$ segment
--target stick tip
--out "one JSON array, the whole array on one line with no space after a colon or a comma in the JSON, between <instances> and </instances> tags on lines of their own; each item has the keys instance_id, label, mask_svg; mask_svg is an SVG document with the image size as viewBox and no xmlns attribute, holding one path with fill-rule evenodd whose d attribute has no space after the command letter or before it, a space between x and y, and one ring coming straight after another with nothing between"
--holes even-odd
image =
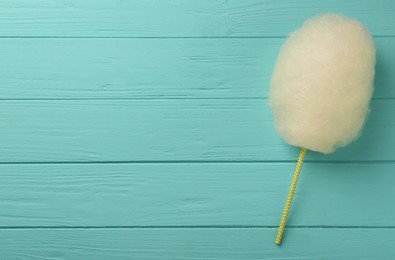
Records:
<instances>
[{"instance_id":1,"label":"stick tip","mask_svg":"<svg viewBox=\"0 0 395 260\"><path fill-rule=\"evenodd\" d=\"M279 246L281 245L283 232L284 229L282 229L280 228L276 237L275 243L277 243L275 244Z\"/></svg>"}]
</instances>

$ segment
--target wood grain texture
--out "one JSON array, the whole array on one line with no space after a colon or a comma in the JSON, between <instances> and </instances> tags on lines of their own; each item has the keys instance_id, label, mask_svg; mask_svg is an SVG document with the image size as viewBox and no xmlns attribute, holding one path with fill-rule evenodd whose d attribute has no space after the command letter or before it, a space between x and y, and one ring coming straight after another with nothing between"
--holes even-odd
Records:
<instances>
[{"instance_id":1,"label":"wood grain texture","mask_svg":"<svg viewBox=\"0 0 395 260\"><path fill-rule=\"evenodd\" d=\"M0 162L49 162L146 161L271 161L297 160L297 149L285 144L274 131L271 115L266 100L203 100L68 100L64 101L54 100L23 101L3 100L0 105L0 142L2 146L0 153ZM393 99L372 101L372 110L361 139L331 155L309 152L306 157L306 161L381 161L395 160L393 149L395 142L393 135L395 131L395 103Z\"/></svg>"},{"instance_id":2,"label":"wood grain texture","mask_svg":"<svg viewBox=\"0 0 395 260\"><path fill-rule=\"evenodd\" d=\"M194 98L267 98L271 75L279 49L285 39L247 39L242 39L1 39L0 44L0 99L62 99L125 98L137 99ZM376 86L374 98L395 98L395 44L395 38L375 38L377 49Z\"/></svg>"},{"instance_id":3,"label":"wood grain texture","mask_svg":"<svg viewBox=\"0 0 395 260\"><path fill-rule=\"evenodd\" d=\"M0 165L0 222L2 227L25 227L46 226L50 227L101 226L218 226L226 227L239 226L267 226L276 227L279 222L295 166L293 163L242 163L224 164L220 163L206 164L173 163L169 164L118 164ZM364 227L381 227L394 226L395 207L389 206L395 194L393 186L395 179L393 172L395 163L312 163L307 162L304 166L287 226Z\"/></svg>"},{"instance_id":4,"label":"wood grain texture","mask_svg":"<svg viewBox=\"0 0 395 260\"><path fill-rule=\"evenodd\" d=\"M13 230L0 230L0 250L4 259L96 259L145 259L149 260L162 259L211 259L216 260L243 259L342 259L369 259L392 260L395 253L395 229L387 229L287 229L287 235L281 247L276 246L273 241L276 230L271 228L247 229L108 229L66 230L62 229L52 230L29 229Z\"/></svg>"},{"instance_id":5,"label":"wood grain texture","mask_svg":"<svg viewBox=\"0 0 395 260\"><path fill-rule=\"evenodd\" d=\"M118 0L2 0L0 7L0 259L200 259L395 259L394 188L395 148L395 2L390 0L343 1L213 0ZM372 33L377 47L376 88L367 125L358 141L332 155L307 154L282 246L276 247L274 240L299 150L286 145L275 132L267 101L268 88L277 53L286 36L310 16L328 11L344 13L363 22Z\"/></svg>"},{"instance_id":6,"label":"wood grain texture","mask_svg":"<svg viewBox=\"0 0 395 260\"><path fill-rule=\"evenodd\" d=\"M178 0L173 1L167 0L154 1L150 0L135 1L89 0L80 1L76 0L51 1L47 0L2 0L0 6L0 36L6 37L21 36L39 37L43 36L58 37L246 37L284 36L299 26L308 17L325 12L339 12L357 19L364 23L377 36L395 36L395 18L393 14L395 7L395 2L390 0L377 0L351 1L335 0L313 1L302 0L290 1L262 0L200 1Z\"/></svg>"}]
</instances>

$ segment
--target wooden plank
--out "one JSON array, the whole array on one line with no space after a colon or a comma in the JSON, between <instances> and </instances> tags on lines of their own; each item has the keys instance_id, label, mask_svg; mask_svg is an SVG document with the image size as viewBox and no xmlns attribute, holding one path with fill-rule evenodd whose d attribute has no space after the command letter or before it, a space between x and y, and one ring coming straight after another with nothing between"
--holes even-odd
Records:
<instances>
[{"instance_id":1,"label":"wooden plank","mask_svg":"<svg viewBox=\"0 0 395 260\"><path fill-rule=\"evenodd\" d=\"M227 164L219 163L207 164L203 163L191 164L176 163L168 164L110 164L0 165L0 226L5 227L23 227L46 226L50 227L91 226L188 226L278 226L295 166L293 163L237 163ZM306 162L304 166L287 226L356 226L381 227L394 226L395 208L391 206L391 200L395 195L393 184L395 180L394 169L395 163L312 163Z\"/></svg>"},{"instance_id":2,"label":"wooden plank","mask_svg":"<svg viewBox=\"0 0 395 260\"><path fill-rule=\"evenodd\" d=\"M206 100L198 99L194 100L45 100L32 101L3 100L0 105L0 162L77 162L118 161L252 161L295 160L299 150L284 143L275 132L271 115L266 100ZM391 99L375 100L372 104L372 111L362 137L352 144L330 155L324 155L316 153L308 153L306 161L378 161L395 160L393 149L395 142L394 134L395 128L395 100Z\"/></svg>"},{"instance_id":3,"label":"wooden plank","mask_svg":"<svg viewBox=\"0 0 395 260\"><path fill-rule=\"evenodd\" d=\"M271 75L278 51L285 39L248 39L83 39L0 39L0 99L69 99L104 98L226 98L267 98ZM375 98L395 98L395 73L395 37L393 38L376 38L377 52L377 65Z\"/></svg>"},{"instance_id":4,"label":"wooden plank","mask_svg":"<svg viewBox=\"0 0 395 260\"><path fill-rule=\"evenodd\" d=\"M299 0L295 1L256 0L230 1L191 1L187 0L175 1L168 0L152 1L146 0L142 1L78 0L57 1L39 0L2 0L0 6L0 36L41 36L64 37L197 37L284 36L299 26L308 17L325 12L339 12L360 20L376 35L383 36L395 36L394 1L387 0L344 1L342 0L318 1Z\"/></svg>"},{"instance_id":5,"label":"wooden plank","mask_svg":"<svg viewBox=\"0 0 395 260\"><path fill-rule=\"evenodd\" d=\"M289 229L284 242L281 247L274 245L275 229L266 228L258 229L209 229L187 228L185 229L95 229L79 230L72 229L50 230L30 229L14 230L0 230L0 244L1 256L5 259L122 259L145 259L149 260L160 259L225 259L346 259L371 259L392 260L395 255L395 229Z\"/></svg>"}]
</instances>

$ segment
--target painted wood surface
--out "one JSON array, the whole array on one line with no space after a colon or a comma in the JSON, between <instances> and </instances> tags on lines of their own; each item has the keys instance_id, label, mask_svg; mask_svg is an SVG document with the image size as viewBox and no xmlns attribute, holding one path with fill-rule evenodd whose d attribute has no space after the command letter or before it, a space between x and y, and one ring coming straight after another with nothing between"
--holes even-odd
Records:
<instances>
[{"instance_id":1,"label":"painted wood surface","mask_svg":"<svg viewBox=\"0 0 395 260\"><path fill-rule=\"evenodd\" d=\"M0 235L0 249L5 259L21 259L25 260L36 259L144 259L148 260L157 259L220 259L224 260L265 259L323 259L327 260L338 259L369 259L392 260L395 253L395 229L383 229L315 228L309 229L291 228L287 229L287 237L282 247L272 245L272 238L277 233L275 228L232 228L226 229L211 228L207 229L195 228L175 228L143 229L67 229L1 230ZM291 237L299 238L292 241Z\"/></svg>"},{"instance_id":2,"label":"painted wood surface","mask_svg":"<svg viewBox=\"0 0 395 260\"><path fill-rule=\"evenodd\" d=\"M0 165L0 206L1 210L0 221L3 227L79 227L118 226L131 227L154 226L218 226L273 227L277 225L281 214L295 165L291 163L183 163L71 164L43 164ZM395 163L305 163L300 181L293 211L288 222L289 226L306 227L316 226L357 227L381 227L394 226L395 207L390 206L395 193L393 188Z\"/></svg>"},{"instance_id":3,"label":"painted wood surface","mask_svg":"<svg viewBox=\"0 0 395 260\"><path fill-rule=\"evenodd\" d=\"M342 1L270 0L216 1L163 0L121 1L99 0L5 0L0 3L0 259L315 259L395 259L395 225L394 191L395 171L395 2L391 0ZM279 248L273 243L299 150L286 145L275 133L267 101L268 86L277 54L285 37L309 16L329 11L341 12L362 21L373 34L377 48L376 87L368 121L360 139L332 155L308 153L296 195L283 245Z\"/></svg>"},{"instance_id":4,"label":"painted wood surface","mask_svg":"<svg viewBox=\"0 0 395 260\"><path fill-rule=\"evenodd\" d=\"M155 100L3 100L0 104L0 142L2 146L0 153L0 162L117 162L206 161L294 161L297 157L298 149L285 144L275 132L270 111L266 100L254 99L231 99ZM372 102L372 111L362 137L352 144L331 155L326 155L309 152L306 161L395 161L394 149L395 145L395 99L379 99Z\"/></svg>"},{"instance_id":5,"label":"painted wood surface","mask_svg":"<svg viewBox=\"0 0 395 260\"><path fill-rule=\"evenodd\" d=\"M0 44L0 85L0 99L99 99L107 98L158 99L229 98L233 99L248 98L267 98L270 79L277 53L284 39L273 38L203 39L43 39L30 39L1 39ZM374 98L395 98L395 89L392 84L395 80L395 38L374 38L377 48L377 71Z\"/></svg>"},{"instance_id":6,"label":"painted wood surface","mask_svg":"<svg viewBox=\"0 0 395 260\"><path fill-rule=\"evenodd\" d=\"M325 12L340 12L360 20L370 28L375 36L395 36L395 18L393 12L395 8L395 2L391 0L366 0L360 1L326 0L317 1L295 0L280 1L274 0L213 0L144 0L134 1L122 0L118 1L106 0L61 0L57 1L41 0L2 0L0 14L0 35L11 37L134 37L261 37L284 36L296 28L308 17Z\"/></svg>"}]
</instances>

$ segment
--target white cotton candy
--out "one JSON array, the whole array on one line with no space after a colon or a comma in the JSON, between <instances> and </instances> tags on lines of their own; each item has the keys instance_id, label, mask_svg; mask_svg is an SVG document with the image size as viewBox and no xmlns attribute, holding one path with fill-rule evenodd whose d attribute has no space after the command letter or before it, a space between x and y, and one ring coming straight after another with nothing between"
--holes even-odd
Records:
<instances>
[{"instance_id":1,"label":"white cotton candy","mask_svg":"<svg viewBox=\"0 0 395 260\"><path fill-rule=\"evenodd\" d=\"M373 86L375 59L375 47L371 36L365 27L356 21L338 14L325 14L313 18L306 21L303 26L290 35L283 46L278 57L273 74L269 97L269 104L273 111L276 130L284 139L289 144L324 153L334 152L336 148L345 146L359 136L369 111L369 104L373 91Z\"/></svg>"}]
</instances>

